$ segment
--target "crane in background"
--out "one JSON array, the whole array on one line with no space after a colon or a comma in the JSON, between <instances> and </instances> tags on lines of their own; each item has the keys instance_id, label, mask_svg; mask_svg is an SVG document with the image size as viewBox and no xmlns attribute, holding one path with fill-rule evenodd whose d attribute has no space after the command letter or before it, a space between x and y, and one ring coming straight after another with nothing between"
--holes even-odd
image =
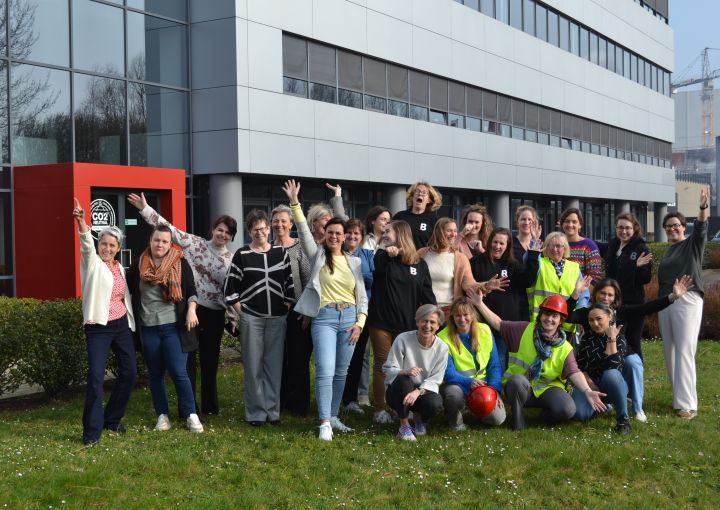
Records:
<instances>
[{"instance_id":1,"label":"crane in background","mask_svg":"<svg viewBox=\"0 0 720 510\"><path fill-rule=\"evenodd\" d=\"M712 148L714 144L714 87L713 83L714 79L720 77L720 69L710 70L710 62L709 55L710 51L720 50L720 48L712 48L706 47L695 60L678 75L678 79L671 83L671 89L674 94L680 88L701 83L702 87L701 101L702 103L702 136L703 148ZM701 59L701 77L685 77L696 64Z\"/></svg>"}]
</instances>

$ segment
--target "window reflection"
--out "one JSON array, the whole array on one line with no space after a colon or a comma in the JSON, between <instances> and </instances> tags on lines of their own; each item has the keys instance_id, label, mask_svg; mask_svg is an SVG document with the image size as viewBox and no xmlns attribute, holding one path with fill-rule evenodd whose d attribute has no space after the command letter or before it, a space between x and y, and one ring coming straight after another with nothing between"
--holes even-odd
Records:
<instances>
[{"instance_id":1,"label":"window reflection","mask_svg":"<svg viewBox=\"0 0 720 510\"><path fill-rule=\"evenodd\" d=\"M67 1L49 0L23 0L10 2L11 42L10 53L13 58L48 63L63 66L69 66L69 26L68 5ZM3 19L5 2L1 2L3 11ZM3 29L3 42L5 46L4 33Z\"/></svg>"},{"instance_id":2,"label":"window reflection","mask_svg":"<svg viewBox=\"0 0 720 510\"><path fill-rule=\"evenodd\" d=\"M128 108L130 128L130 165L188 169L189 164L188 147L188 100L186 92L149 85L130 83Z\"/></svg>"},{"instance_id":3,"label":"window reflection","mask_svg":"<svg viewBox=\"0 0 720 510\"><path fill-rule=\"evenodd\" d=\"M184 0L127 0L127 6L149 12L184 21L187 21L187 2Z\"/></svg>"},{"instance_id":4,"label":"window reflection","mask_svg":"<svg viewBox=\"0 0 720 510\"><path fill-rule=\"evenodd\" d=\"M8 192L2 192L0 195L0 225L2 228L2 232L0 235L0 275L10 275L13 273L12 254L12 223L11 200L11 194Z\"/></svg>"},{"instance_id":5,"label":"window reflection","mask_svg":"<svg viewBox=\"0 0 720 510\"><path fill-rule=\"evenodd\" d=\"M74 67L95 72L120 76L124 74L124 40L123 11L115 7L86 0L73 0L73 45Z\"/></svg>"},{"instance_id":6,"label":"window reflection","mask_svg":"<svg viewBox=\"0 0 720 510\"><path fill-rule=\"evenodd\" d=\"M120 80L85 75L77 73L74 80L75 108L75 139L76 161L85 162L120 164L126 164L125 119L125 83Z\"/></svg>"},{"instance_id":7,"label":"window reflection","mask_svg":"<svg viewBox=\"0 0 720 510\"><path fill-rule=\"evenodd\" d=\"M7 72L7 64L5 60L0 60L0 158L3 163L9 163L9 126L8 105Z\"/></svg>"},{"instance_id":8,"label":"window reflection","mask_svg":"<svg viewBox=\"0 0 720 510\"><path fill-rule=\"evenodd\" d=\"M17 64L12 67L11 77L12 113L12 144L14 164L23 165L53 163L70 161L70 77L68 72L36 66Z\"/></svg>"},{"instance_id":9,"label":"window reflection","mask_svg":"<svg viewBox=\"0 0 720 510\"><path fill-rule=\"evenodd\" d=\"M154 17L128 11L127 21L128 27L128 78L178 86L187 86L187 47L186 26Z\"/></svg>"}]
</instances>

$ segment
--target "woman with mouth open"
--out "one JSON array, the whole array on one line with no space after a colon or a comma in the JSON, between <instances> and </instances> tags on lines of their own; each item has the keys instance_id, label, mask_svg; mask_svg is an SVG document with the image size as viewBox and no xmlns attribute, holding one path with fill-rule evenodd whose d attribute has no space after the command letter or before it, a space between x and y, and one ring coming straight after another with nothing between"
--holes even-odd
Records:
<instances>
[{"instance_id":1,"label":"woman with mouth open","mask_svg":"<svg viewBox=\"0 0 720 510\"><path fill-rule=\"evenodd\" d=\"M413 244L417 250L428 245L435 224L439 218L437 212L442 204L442 195L432 186L428 182L421 181L415 183L408 188L406 199L408 209L399 212L394 215L393 220L401 220L407 222L410 226L412 232Z\"/></svg>"}]
</instances>

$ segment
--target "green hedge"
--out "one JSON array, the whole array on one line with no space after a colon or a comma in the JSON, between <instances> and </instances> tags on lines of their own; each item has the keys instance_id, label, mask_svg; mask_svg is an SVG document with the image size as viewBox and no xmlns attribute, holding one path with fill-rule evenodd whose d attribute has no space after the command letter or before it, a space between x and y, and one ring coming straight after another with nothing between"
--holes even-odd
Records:
<instances>
[{"instance_id":1,"label":"green hedge","mask_svg":"<svg viewBox=\"0 0 720 510\"><path fill-rule=\"evenodd\" d=\"M703 259L703 269L720 269L720 242L710 241L706 243ZM653 255L652 268L652 274L656 276L658 266L665 254L670 244L666 242L659 242L657 243L648 243L648 246Z\"/></svg>"}]
</instances>

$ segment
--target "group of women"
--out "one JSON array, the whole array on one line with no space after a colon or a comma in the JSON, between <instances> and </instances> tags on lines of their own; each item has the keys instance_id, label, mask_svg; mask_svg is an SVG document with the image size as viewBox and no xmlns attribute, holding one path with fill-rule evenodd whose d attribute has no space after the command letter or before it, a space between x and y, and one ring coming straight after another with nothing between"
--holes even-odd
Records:
<instances>
[{"instance_id":1,"label":"group of women","mask_svg":"<svg viewBox=\"0 0 720 510\"><path fill-rule=\"evenodd\" d=\"M341 403L349 411L363 413L360 388L367 385L367 343L372 344L373 421L383 424L399 420L398 438L411 441L426 433L428 420L444 412L449 427L459 431L466 428L463 412L474 394L492 395L488 409L476 418L485 425L500 425L508 419L513 430L525 428L525 407L537 407L548 424L571 419L585 420L614 407L620 434L630 431L628 396L637 421L648 420L643 408L643 366L640 340L644 315L658 311L677 416L691 420L697 413L694 355L702 307L701 256L707 229L708 192L701 193L700 210L693 235L684 239L685 219L680 213L669 213L663 221L671 245L659 268L660 298L645 304L643 287L650 279L650 256L637 219L628 212L616 217L616 237L604 246L581 236L583 220L580 210L570 208L561 215L562 232L550 232L542 242L540 222L532 206L520 206L516 213L517 236L506 228L495 228L485 207L475 204L464 207L460 223L437 215L443 198L428 182L418 182L408 188L406 209L391 219L386 207L373 207L365 221L346 218L339 186L326 185L335 192L330 207L319 203L304 215L300 205L300 183L290 179L282 186L290 205L276 207L269 218L259 209L245 215L250 243L232 254L224 246L236 235L237 223L226 215L215 220L209 241L175 229L148 206L142 194L127 198L155 228L149 247L125 275L113 258L122 241L120 232L101 231L96 255L78 202L74 211L81 235L84 307L90 370L84 418L84 441L94 445L103 429L124 430L121 420L136 372L129 330L134 328L148 366L158 431L170 428L163 380L166 367L176 385L180 413L192 431L202 431L195 401L195 351L200 350L202 413L219 413L216 380L219 347L227 308L237 325L243 351L245 420L251 425L280 424L280 409L305 416L310 402L310 361L313 351L320 440L332 441L334 433L353 430L341 421ZM118 355L121 372L102 418L102 381L108 348ZM294 225L299 238L290 237Z\"/></svg>"}]
</instances>

